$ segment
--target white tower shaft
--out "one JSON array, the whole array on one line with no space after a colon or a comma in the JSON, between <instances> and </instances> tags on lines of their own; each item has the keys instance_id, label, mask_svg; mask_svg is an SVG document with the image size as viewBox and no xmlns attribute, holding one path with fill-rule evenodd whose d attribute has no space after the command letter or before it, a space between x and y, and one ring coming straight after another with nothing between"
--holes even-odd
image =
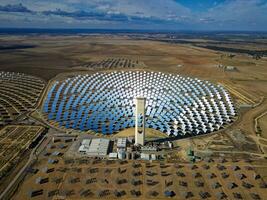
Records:
<instances>
[{"instance_id":1,"label":"white tower shaft","mask_svg":"<svg viewBox=\"0 0 267 200\"><path fill-rule=\"evenodd\" d=\"M145 142L145 107L146 99L142 97L137 97L135 100L136 109L135 112L135 145L141 145L143 146Z\"/></svg>"}]
</instances>

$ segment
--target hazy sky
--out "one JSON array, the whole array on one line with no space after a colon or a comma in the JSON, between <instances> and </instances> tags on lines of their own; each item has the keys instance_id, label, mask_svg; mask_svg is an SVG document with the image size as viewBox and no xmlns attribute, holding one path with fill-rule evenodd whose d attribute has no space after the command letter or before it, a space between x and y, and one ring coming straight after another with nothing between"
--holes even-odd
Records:
<instances>
[{"instance_id":1,"label":"hazy sky","mask_svg":"<svg viewBox=\"0 0 267 200\"><path fill-rule=\"evenodd\" d=\"M239 30L256 31L260 30L267 31L267 0L56 0L0 0L0 27L55 28L90 28L121 29L145 29L168 30Z\"/></svg>"}]
</instances>

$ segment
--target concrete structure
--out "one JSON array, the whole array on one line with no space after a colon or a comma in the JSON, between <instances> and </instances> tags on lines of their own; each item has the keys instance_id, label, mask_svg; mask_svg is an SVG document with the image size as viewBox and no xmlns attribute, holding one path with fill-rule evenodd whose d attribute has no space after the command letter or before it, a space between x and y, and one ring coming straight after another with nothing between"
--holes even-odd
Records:
<instances>
[{"instance_id":1,"label":"concrete structure","mask_svg":"<svg viewBox=\"0 0 267 200\"><path fill-rule=\"evenodd\" d=\"M127 143L127 138L118 138L117 141L117 148L120 149L124 149L125 151Z\"/></svg>"},{"instance_id":2,"label":"concrete structure","mask_svg":"<svg viewBox=\"0 0 267 200\"><path fill-rule=\"evenodd\" d=\"M225 69L227 71L232 71L236 70L236 67L232 66L226 66Z\"/></svg>"},{"instance_id":3,"label":"concrete structure","mask_svg":"<svg viewBox=\"0 0 267 200\"><path fill-rule=\"evenodd\" d=\"M106 156L108 153L109 145L110 141L109 139L101 138L94 138L90 140L88 139L84 139L82 142L80 147L79 148L79 152L83 153L89 156Z\"/></svg>"},{"instance_id":4,"label":"concrete structure","mask_svg":"<svg viewBox=\"0 0 267 200\"><path fill-rule=\"evenodd\" d=\"M157 158L155 154L151 154L151 160L157 160Z\"/></svg>"},{"instance_id":5,"label":"concrete structure","mask_svg":"<svg viewBox=\"0 0 267 200\"><path fill-rule=\"evenodd\" d=\"M141 151L158 151L158 148L155 146L143 146L142 148L141 146Z\"/></svg>"},{"instance_id":6,"label":"concrete structure","mask_svg":"<svg viewBox=\"0 0 267 200\"><path fill-rule=\"evenodd\" d=\"M142 152L140 156L142 160L150 160L150 154L143 153Z\"/></svg>"},{"instance_id":7,"label":"concrete structure","mask_svg":"<svg viewBox=\"0 0 267 200\"><path fill-rule=\"evenodd\" d=\"M143 146L145 142L145 107L146 99L142 97L137 97L135 100L136 109L135 112L135 145L141 145Z\"/></svg>"},{"instance_id":8,"label":"concrete structure","mask_svg":"<svg viewBox=\"0 0 267 200\"><path fill-rule=\"evenodd\" d=\"M94 138L96 139L92 139L89 149L90 150L86 153L89 155L96 156L103 156L107 155L110 141L109 139L99 138Z\"/></svg>"},{"instance_id":9,"label":"concrete structure","mask_svg":"<svg viewBox=\"0 0 267 200\"><path fill-rule=\"evenodd\" d=\"M109 154L109 159L117 159L118 158L118 154L114 152L110 153Z\"/></svg>"},{"instance_id":10,"label":"concrete structure","mask_svg":"<svg viewBox=\"0 0 267 200\"><path fill-rule=\"evenodd\" d=\"M118 153L118 159L125 159L126 157L126 152L123 150L119 150Z\"/></svg>"},{"instance_id":11,"label":"concrete structure","mask_svg":"<svg viewBox=\"0 0 267 200\"><path fill-rule=\"evenodd\" d=\"M91 145L91 140L89 139L85 139L81 142L81 146L79 148L79 152L82 153L86 153L89 149L90 143Z\"/></svg>"}]
</instances>

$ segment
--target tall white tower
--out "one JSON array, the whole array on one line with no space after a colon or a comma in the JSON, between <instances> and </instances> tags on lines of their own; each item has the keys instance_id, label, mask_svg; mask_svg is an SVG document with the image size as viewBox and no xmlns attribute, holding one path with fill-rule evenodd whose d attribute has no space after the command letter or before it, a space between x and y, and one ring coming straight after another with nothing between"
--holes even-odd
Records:
<instances>
[{"instance_id":1,"label":"tall white tower","mask_svg":"<svg viewBox=\"0 0 267 200\"><path fill-rule=\"evenodd\" d=\"M135 100L136 109L135 112L135 145L141 145L143 146L145 142L145 107L146 99L142 97L137 97Z\"/></svg>"}]
</instances>

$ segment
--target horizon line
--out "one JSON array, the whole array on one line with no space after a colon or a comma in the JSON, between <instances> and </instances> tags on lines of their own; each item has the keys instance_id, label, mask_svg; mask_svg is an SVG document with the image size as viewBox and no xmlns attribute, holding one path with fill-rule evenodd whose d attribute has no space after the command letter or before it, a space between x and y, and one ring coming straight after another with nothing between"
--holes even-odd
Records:
<instances>
[{"instance_id":1,"label":"horizon line","mask_svg":"<svg viewBox=\"0 0 267 200\"><path fill-rule=\"evenodd\" d=\"M80 31L78 30L85 31L90 31L88 30L97 31L116 31L127 32L131 31L132 32L136 31L137 32L162 32L166 33L175 32L223 32L242 33L240 32L247 33L267 33L267 30L223 30L213 30L193 29L164 29L166 30L158 29L128 29L108 28L53 28L49 27L45 28L35 27L0 27L0 30L75 30Z\"/></svg>"}]
</instances>

